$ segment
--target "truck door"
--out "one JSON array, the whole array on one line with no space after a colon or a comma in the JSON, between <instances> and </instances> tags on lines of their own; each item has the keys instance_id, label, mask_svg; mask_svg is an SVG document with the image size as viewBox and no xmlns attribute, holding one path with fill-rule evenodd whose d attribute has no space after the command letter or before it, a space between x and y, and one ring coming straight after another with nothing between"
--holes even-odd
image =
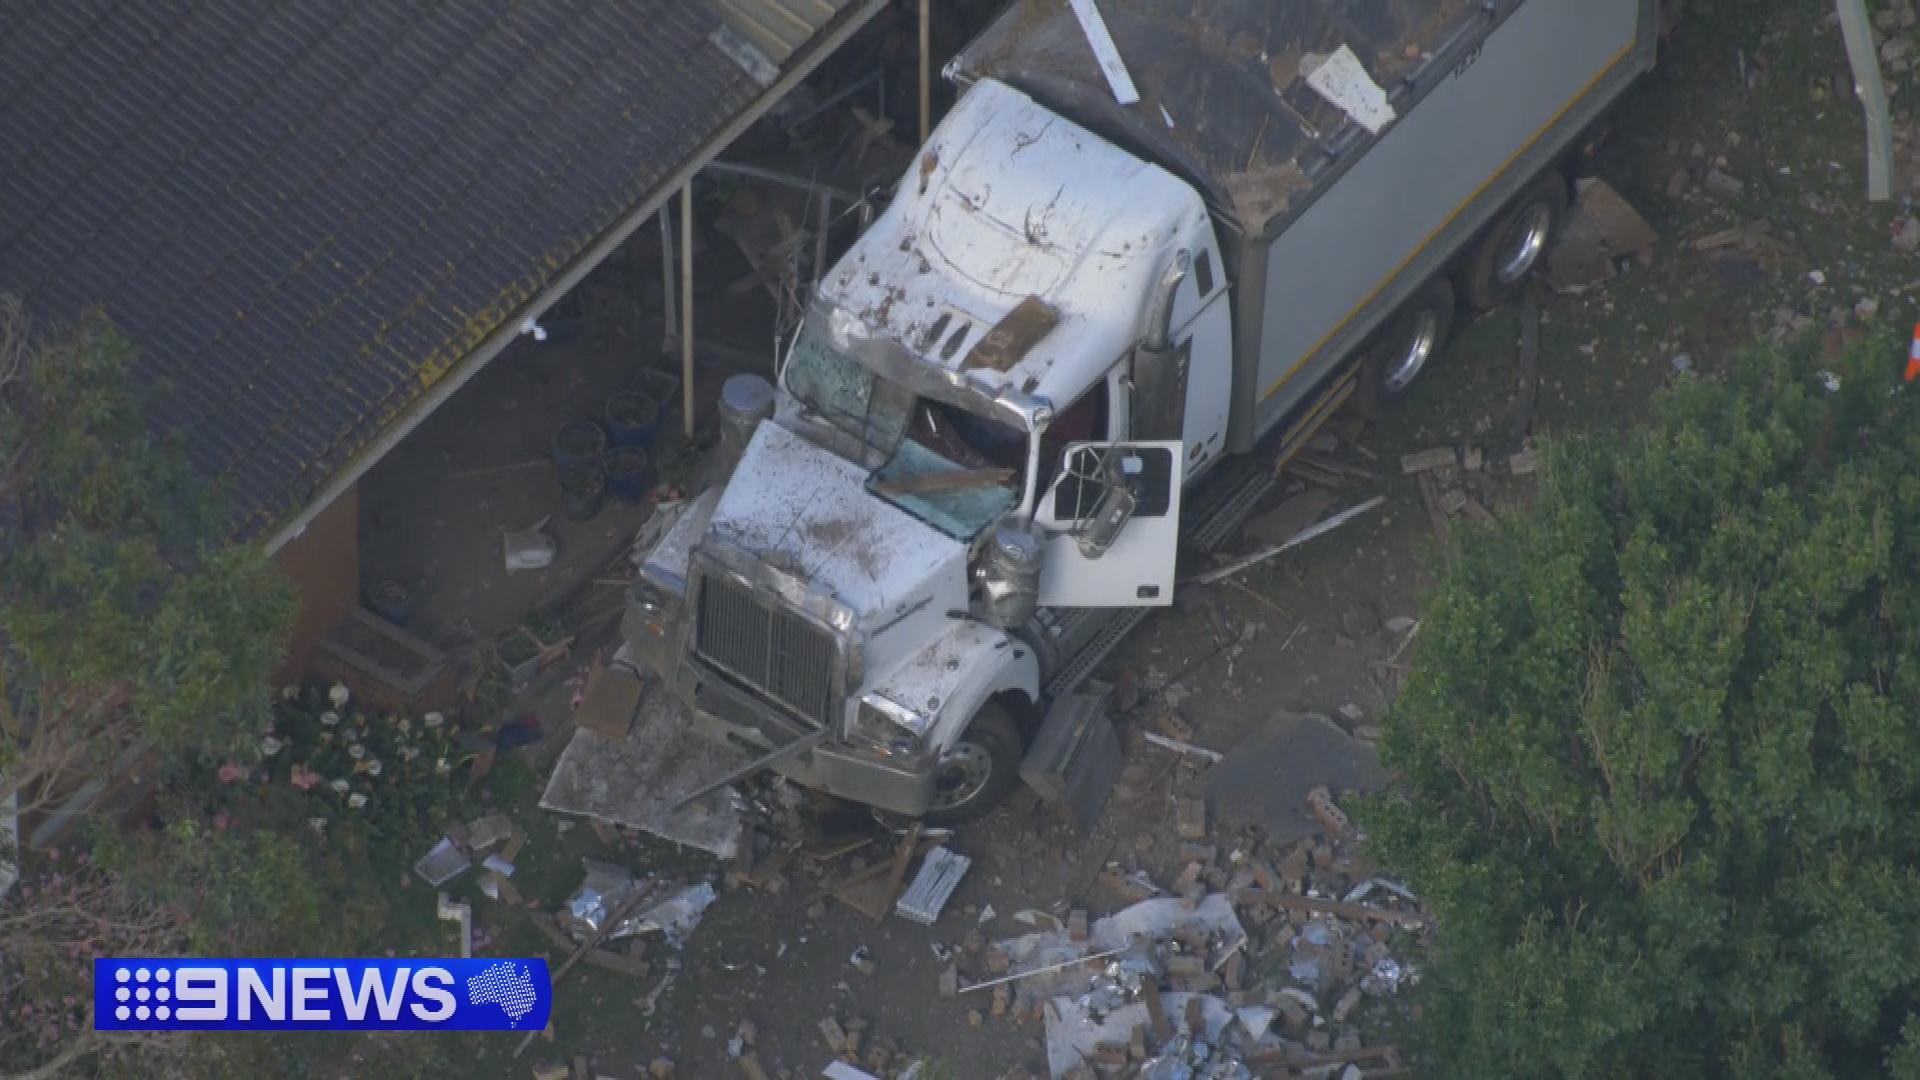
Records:
<instances>
[{"instance_id":1,"label":"truck door","mask_svg":"<svg viewBox=\"0 0 1920 1080\"><path fill-rule=\"evenodd\" d=\"M1039 584L1039 604L1055 607L1158 607L1172 603L1183 472L1183 446L1179 440L1110 443L1082 442L1067 446L1058 473L1036 506L1035 522L1046 535L1045 556Z\"/></svg>"}]
</instances>

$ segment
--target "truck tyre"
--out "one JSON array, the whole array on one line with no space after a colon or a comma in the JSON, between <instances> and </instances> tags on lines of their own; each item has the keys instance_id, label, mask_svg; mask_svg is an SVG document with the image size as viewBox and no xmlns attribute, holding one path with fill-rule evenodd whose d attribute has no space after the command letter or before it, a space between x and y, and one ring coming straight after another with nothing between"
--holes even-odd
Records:
<instances>
[{"instance_id":1,"label":"truck tyre","mask_svg":"<svg viewBox=\"0 0 1920 1080\"><path fill-rule=\"evenodd\" d=\"M1366 350L1358 388L1361 407L1369 414L1377 412L1381 404L1405 390L1417 377L1427 370L1448 339L1454 318L1456 299L1451 283L1444 277L1438 277L1421 287L1379 332Z\"/></svg>"},{"instance_id":2,"label":"truck tyre","mask_svg":"<svg viewBox=\"0 0 1920 1080\"><path fill-rule=\"evenodd\" d=\"M1012 718L996 701L985 702L953 745L943 752L936 766L935 794L924 820L934 825L950 825L977 819L992 810L1017 782L1024 746Z\"/></svg>"},{"instance_id":3,"label":"truck tyre","mask_svg":"<svg viewBox=\"0 0 1920 1080\"><path fill-rule=\"evenodd\" d=\"M1541 265L1566 213L1568 201L1567 183L1557 171L1550 171L1530 188L1484 232L1461 276L1461 288L1468 306L1476 310L1490 310L1517 296L1522 286Z\"/></svg>"}]
</instances>

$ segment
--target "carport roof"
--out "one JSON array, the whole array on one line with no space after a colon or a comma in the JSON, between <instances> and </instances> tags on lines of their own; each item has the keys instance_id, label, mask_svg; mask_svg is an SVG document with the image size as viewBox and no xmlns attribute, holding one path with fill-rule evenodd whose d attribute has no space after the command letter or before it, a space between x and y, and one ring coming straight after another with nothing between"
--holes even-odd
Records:
<instances>
[{"instance_id":1,"label":"carport roof","mask_svg":"<svg viewBox=\"0 0 1920 1080\"><path fill-rule=\"evenodd\" d=\"M0 24L0 290L19 293L38 317L65 321L98 304L141 348L135 376L152 389L156 426L184 430L196 470L231 482L237 534L254 537L308 508L335 475L364 466L377 440L465 359L499 342L615 234L666 197L686 168L711 156L728 129L826 51L808 45L874 13L878 0L580 0L351 3L344 0L69 0L20 6Z\"/></svg>"}]
</instances>

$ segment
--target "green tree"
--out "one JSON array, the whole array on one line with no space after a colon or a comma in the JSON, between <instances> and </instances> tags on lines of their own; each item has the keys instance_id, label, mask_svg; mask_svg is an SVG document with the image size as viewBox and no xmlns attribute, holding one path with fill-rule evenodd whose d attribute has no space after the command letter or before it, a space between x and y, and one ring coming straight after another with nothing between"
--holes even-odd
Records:
<instances>
[{"instance_id":1,"label":"green tree","mask_svg":"<svg viewBox=\"0 0 1920 1080\"><path fill-rule=\"evenodd\" d=\"M1920 1076L1920 1023L1910 1023L1920 985L1920 412L1891 368L1900 346L1881 339L1851 353L1838 391L1830 390L1809 349L1752 351L1727 381L1686 379L1661 395L1644 426L1621 437L1572 438L1553 445L1534 506L1494 529L1464 535L1425 606L1407 687L1386 720L1382 748L1398 784L1360 809L1376 857L1404 874L1432 908L1437 926L1422 987L1424 1039L1440 1075L1541 1077Z\"/></svg>"},{"instance_id":2,"label":"green tree","mask_svg":"<svg viewBox=\"0 0 1920 1080\"><path fill-rule=\"evenodd\" d=\"M36 333L16 300L0 296L0 803L15 797L23 817L48 808L87 781L107 777L124 754L169 764L202 761L223 754L267 717L270 673L280 660L294 608L293 591L256 546L230 543L222 507L186 469L179 445L151 438L129 376L134 347L95 314L67 333ZM41 1076L86 1057L104 1071L122 1050L173 1047L167 1040L110 1040L91 1032L90 957L178 952L197 937L191 907L143 892L89 859L72 856L26 865L21 883L0 905L0 1075ZM189 823L154 858L200 855L191 865L222 867Z\"/></svg>"}]
</instances>

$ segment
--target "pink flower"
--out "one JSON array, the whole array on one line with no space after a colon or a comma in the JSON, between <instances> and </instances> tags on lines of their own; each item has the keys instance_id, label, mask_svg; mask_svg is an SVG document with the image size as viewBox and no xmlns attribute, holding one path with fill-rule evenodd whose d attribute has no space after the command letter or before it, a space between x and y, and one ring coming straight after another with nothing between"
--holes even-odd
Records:
<instances>
[{"instance_id":1,"label":"pink flower","mask_svg":"<svg viewBox=\"0 0 1920 1080\"><path fill-rule=\"evenodd\" d=\"M307 791L320 782L321 778L319 774L299 765L294 765L290 775L290 783L302 791Z\"/></svg>"},{"instance_id":2,"label":"pink flower","mask_svg":"<svg viewBox=\"0 0 1920 1080\"><path fill-rule=\"evenodd\" d=\"M221 766L218 771L219 780L223 785L246 779L250 773L250 767L237 764L227 764Z\"/></svg>"},{"instance_id":3,"label":"pink flower","mask_svg":"<svg viewBox=\"0 0 1920 1080\"><path fill-rule=\"evenodd\" d=\"M228 814L223 811L215 816L212 823L214 828L218 830L224 830L229 827L230 822Z\"/></svg>"}]
</instances>

